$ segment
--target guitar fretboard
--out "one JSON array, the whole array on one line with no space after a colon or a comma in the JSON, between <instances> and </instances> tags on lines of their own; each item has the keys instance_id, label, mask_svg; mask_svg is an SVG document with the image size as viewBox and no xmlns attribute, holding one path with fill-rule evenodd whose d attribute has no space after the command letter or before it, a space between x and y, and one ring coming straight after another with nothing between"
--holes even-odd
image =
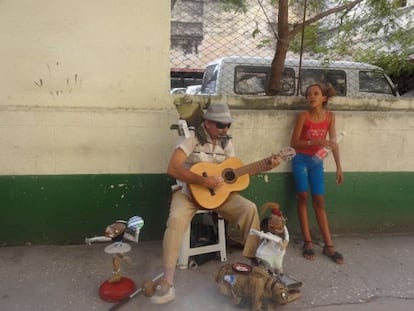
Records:
<instances>
[{"instance_id":1,"label":"guitar fretboard","mask_svg":"<svg viewBox=\"0 0 414 311\"><path fill-rule=\"evenodd\" d=\"M249 164L241 167L234 170L236 176L240 176L245 174L254 175L258 174L266 169L270 163L272 157L269 157Z\"/></svg>"}]
</instances>

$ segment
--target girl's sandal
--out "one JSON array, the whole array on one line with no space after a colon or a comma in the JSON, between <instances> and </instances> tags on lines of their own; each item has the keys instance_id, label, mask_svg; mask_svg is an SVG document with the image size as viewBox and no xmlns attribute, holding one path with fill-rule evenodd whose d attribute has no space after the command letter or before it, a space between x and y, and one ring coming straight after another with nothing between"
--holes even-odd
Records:
<instances>
[{"instance_id":1,"label":"girl's sandal","mask_svg":"<svg viewBox=\"0 0 414 311\"><path fill-rule=\"evenodd\" d=\"M315 256L315 253L313 249L313 242L311 241L304 241L303 249L302 254L305 259L310 260L314 260Z\"/></svg>"},{"instance_id":2,"label":"girl's sandal","mask_svg":"<svg viewBox=\"0 0 414 311\"><path fill-rule=\"evenodd\" d=\"M329 253L328 250L329 248L333 248L333 246L331 245L325 245L323 249L323 254L329 258L335 263L338 264L342 264L344 263L344 259L342 254L336 251L332 252L334 253Z\"/></svg>"}]
</instances>

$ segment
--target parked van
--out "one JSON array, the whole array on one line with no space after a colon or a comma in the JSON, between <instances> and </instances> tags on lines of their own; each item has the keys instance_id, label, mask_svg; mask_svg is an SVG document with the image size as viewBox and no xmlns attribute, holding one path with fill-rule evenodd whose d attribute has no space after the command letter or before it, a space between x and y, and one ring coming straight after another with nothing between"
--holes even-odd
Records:
<instances>
[{"instance_id":1,"label":"parked van","mask_svg":"<svg viewBox=\"0 0 414 311\"><path fill-rule=\"evenodd\" d=\"M382 68L365 63L341 61L333 61L326 63L314 60L303 60L301 66L300 84L299 82L299 59L286 59L285 66L281 82L281 95L285 96L304 95L307 86L315 82L330 83L335 89L338 96L361 97L373 96L382 97L394 97L399 95L395 86ZM200 94L221 95L265 95L265 89L269 80L272 58L240 57L235 56L218 59L208 64L204 73ZM300 92L297 91L300 85Z\"/></svg>"}]
</instances>

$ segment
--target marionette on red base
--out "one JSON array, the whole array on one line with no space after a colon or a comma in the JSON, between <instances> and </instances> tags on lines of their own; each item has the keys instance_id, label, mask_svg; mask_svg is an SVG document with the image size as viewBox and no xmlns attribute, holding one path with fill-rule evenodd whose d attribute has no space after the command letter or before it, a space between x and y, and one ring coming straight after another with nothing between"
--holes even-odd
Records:
<instances>
[{"instance_id":1,"label":"marionette on red base","mask_svg":"<svg viewBox=\"0 0 414 311\"><path fill-rule=\"evenodd\" d=\"M112 256L113 271L111 276L100 285L99 292L100 299L110 302L114 302L122 300L136 290L136 285L131 279L121 275L121 264L123 260L128 263L132 263L130 259L126 254L131 250L131 246L127 243L124 242L124 238L136 243L138 242L140 230L143 226L144 222L142 218L138 216L133 216L128 221L118 220L106 227L104 236L99 236L91 238L86 238L85 241L89 245L94 242L108 242L112 241L113 243L105 247L104 251Z\"/></svg>"},{"instance_id":2,"label":"marionette on red base","mask_svg":"<svg viewBox=\"0 0 414 311\"><path fill-rule=\"evenodd\" d=\"M283 273L283 260L289 240L289 233L286 226L286 220L283 216L277 203L269 202L263 205L261 210L262 214L266 209L271 208L272 212L270 216L264 219L261 224L261 231L251 229L250 234L258 235L262 239L261 243L256 252L255 264L251 265L240 263L227 264L221 267L218 272L215 279L221 294L232 297L234 304L239 306L250 305L253 311L262 310L262 306L275 307L278 305L284 305L301 297L300 289L303 283L294 278Z\"/></svg>"}]
</instances>

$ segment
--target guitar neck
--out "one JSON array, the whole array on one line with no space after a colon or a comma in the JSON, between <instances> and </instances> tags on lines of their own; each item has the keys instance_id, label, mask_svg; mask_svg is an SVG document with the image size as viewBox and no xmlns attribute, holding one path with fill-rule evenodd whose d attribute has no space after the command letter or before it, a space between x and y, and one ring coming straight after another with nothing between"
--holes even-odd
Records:
<instances>
[{"instance_id":1,"label":"guitar neck","mask_svg":"<svg viewBox=\"0 0 414 311\"><path fill-rule=\"evenodd\" d=\"M236 176L240 176L245 174L254 175L258 174L266 169L270 163L272 157L270 157L263 159L246 165L233 170L234 171Z\"/></svg>"},{"instance_id":2,"label":"guitar neck","mask_svg":"<svg viewBox=\"0 0 414 311\"><path fill-rule=\"evenodd\" d=\"M199 184L188 184L194 199L197 203L204 208L209 209L217 208L219 206L226 200L231 192L241 191L247 188L249 184L249 175L254 175L269 169L272 159L279 159L286 160L296 155L294 149L289 147L285 150L283 150L277 155L273 155L262 160L245 165L236 157L230 157L220 164L214 163L199 162L193 165L190 170L194 173L203 176L222 176L224 180L223 186L215 190L204 187Z\"/></svg>"}]
</instances>

